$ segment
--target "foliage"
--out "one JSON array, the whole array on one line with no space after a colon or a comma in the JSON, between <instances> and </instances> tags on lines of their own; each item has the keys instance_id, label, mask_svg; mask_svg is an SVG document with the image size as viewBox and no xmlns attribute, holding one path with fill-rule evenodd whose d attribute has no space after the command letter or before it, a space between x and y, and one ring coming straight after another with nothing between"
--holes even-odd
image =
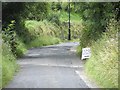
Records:
<instances>
[{"instance_id":1,"label":"foliage","mask_svg":"<svg viewBox=\"0 0 120 90\"><path fill-rule=\"evenodd\" d=\"M107 23L111 18L115 17L115 11L116 13L113 3L108 2L104 3L99 2L95 3L90 2L88 3L80 3L80 8L82 9L78 11L80 11L80 14L83 20L83 27L84 27L81 33L80 40L80 45L81 43L80 47L83 48L88 46L88 47L92 45L92 43L97 41L97 40L102 37L100 36L104 33L102 32L106 32L106 29Z\"/></svg>"},{"instance_id":2,"label":"foliage","mask_svg":"<svg viewBox=\"0 0 120 90\"><path fill-rule=\"evenodd\" d=\"M86 64L86 71L91 78L95 80L96 80L96 82L100 85L105 88L118 88L118 62L119 64L118 57L118 32L119 26L117 21L113 19L112 19L108 25L106 32L103 34L101 38L94 43L93 44L91 48L92 52L92 55L90 59L89 58Z\"/></svg>"},{"instance_id":3,"label":"foliage","mask_svg":"<svg viewBox=\"0 0 120 90\"><path fill-rule=\"evenodd\" d=\"M19 37L15 38L17 39L16 42L18 43L16 47L16 57L19 58L23 56L27 50L27 47L25 43L23 43L23 42Z\"/></svg>"},{"instance_id":4,"label":"foliage","mask_svg":"<svg viewBox=\"0 0 120 90\"><path fill-rule=\"evenodd\" d=\"M20 3L16 2L3 2L2 5L2 23L4 26L3 27L9 26L6 24L8 24L13 20L17 21L17 19L18 21L20 16L21 18L21 16L24 11L25 3L22 3L18 2ZM16 7L18 8L15 8ZM27 14L26 13L26 15L27 15Z\"/></svg>"},{"instance_id":5,"label":"foliage","mask_svg":"<svg viewBox=\"0 0 120 90\"><path fill-rule=\"evenodd\" d=\"M48 19L49 21L58 25L60 25L61 24L59 16L59 13L58 15L59 12L53 12L49 14Z\"/></svg>"},{"instance_id":6,"label":"foliage","mask_svg":"<svg viewBox=\"0 0 120 90\"><path fill-rule=\"evenodd\" d=\"M28 21L25 21L25 26L28 31L31 35L36 36L36 38L39 38L41 36L45 36L43 35L48 36L54 36L59 37L59 33L60 31L58 27L57 26L57 25L51 23L46 20L42 21L26 20Z\"/></svg>"},{"instance_id":7,"label":"foliage","mask_svg":"<svg viewBox=\"0 0 120 90\"><path fill-rule=\"evenodd\" d=\"M118 3L114 3L108 2L104 3L96 2L97 3L90 2L86 2L84 3L79 3L79 8L78 8L76 13L79 13L82 18L82 22L83 28L81 32L80 41L80 46L76 49L78 49L77 51L81 56L82 50L82 48L89 47L90 47L92 51L92 55L90 59L87 59L85 66L86 71L87 75L88 75L98 83L101 87L108 88L108 87L113 88L117 88L118 86L118 62L119 64L118 57L118 35L119 22L118 18L119 18L118 14L119 9L118 11L119 4ZM114 18L117 20L112 20L110 19ZM108 22L110 23L108 26Z\"/></svg>"},{"instance_id":8,"label":"foliage","mask_svg":"<svg viewBox=\"0 0 120 90\"><path fill-rule=\"evenodd\" d=\"M51 5L51 10L55 11L60 10L62 10L62 6L60 5L63 3L59 2L58 3L52 2Z\"/></svg>"},{"instance_id":9,"label":"foliage","mask_svg":"<svg viewBox=\"0 0 120 90\"><path fill-rule=\"evenodd\" d=\"M24 17L25 17L29 20L39 20L37 21L45 19L47 16L47 11L48 13L47 9L48 11L47 5L49 5L45 2L29 2L25 3L25 10L28 14L27 17L25 13Z\"/></svg>"},{"instance_id":10,"label":"foliage","mask_svg":"<svg viewBox=\"0 0 120 90\"><path fill-rule=\"evenodd\" d=\"M27 46L32 47L36 47L48 45L55 44L59 43L61 41L57 38L59 38L59 31L58 27L53 24L52 24L49 22L45 20L43 21L39 21L29 20L25 22L25 26L28 30L30 33L31 34L34 36L36 36L34 40L30 41L29 45Z\"/></svg>"},{"instance_id":11,"label":"foliage","mask_svg":"<svg viewBox=\"0 0 120 90\"><path fill-rule=\"evenodd\" d=\"M14 30L13 32L14 26L15 21L11 21L11 25L10 23L7 28L3 28L2 33L3 31L2 36L2 37L5 43L9 44L11 48L11 50L15 56L16 52L16 44L17 46L16 39L16 34Z\"/></svg>"},{"instance_id":12,"label":"foliage","mask_svg":"<svg viewBox=\"0 0 120 90\"><path fill-rule=\"evenodd\" d=\"M20 19L20 17L22 17L26 19L38 20L42 20L42 19L46 18L47 14L48 10L47 12L48 8L48 4L45 2L38 2L40 3L36 2L38 3L34 2L4 2L2 5L2 14L3 18L2 16L3 24L4 24L12 20L15 20L16 21ZM16 7L18 8L15 8Z\"/></svg>"},{"instance_id":13,"label":"foliage","mask_svg":"<svg viewBox=\"0 0 120 90\"><path fill-rule=\"evenodd\" d=\"M4 87L8 82L9 81L11 80L16 70L17 66L16 62L16 58L14 56L11 51L11 47L4 43L2 45L2 87Z\"/></svg>"},{"instance_id":14,"label":"foliage","mask_svg":"<svg viewBox=\"0 0 120 90\"><path fill-rule=\"evenodd\" d=\"M13 54L15 57L19 57L22 56L25 51L26 51L25 46L22 41L19 40L18 36L14 30L15 28L15 21L13 21L15 20L11 21L11 25L10 23L7 28L3 28L2 33L2 38L4 42L5 43L9 45Z\"/></svg>"},{"instance_id":15,"label":"foliage","mask_svg":"<svg viewBox=\"0 0 120 90\"><path fill-rule=\"evenodd\" d=\"M31 41L29 45L28 46L29 48L33 47L37 47L51 45L60 43L60 39L55 37L45 36L41 36L41 37L34 39L36 40Z\"/></svg>"}]
</instances>

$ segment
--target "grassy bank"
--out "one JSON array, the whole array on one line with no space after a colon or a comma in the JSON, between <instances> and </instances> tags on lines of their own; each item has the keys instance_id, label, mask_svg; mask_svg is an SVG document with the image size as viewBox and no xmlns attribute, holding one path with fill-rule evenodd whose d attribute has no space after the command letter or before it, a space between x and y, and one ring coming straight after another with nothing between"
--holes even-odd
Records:
<instances>
[{"instance_id":1,"label":"grassy bank","mask_svg":"<svg viewBox=\"0 0 120 90\"><path fill-rule=\"evenodd\" d=\"M92 44L91 48L92 52L92 55L90 59L88 59L86 65L85 64L86 69L86 73L93 79L102 87L107 88L118 88L118 62L119 64L118 57L118 23L116 21L112 20L109 25L107 29L107 32L103 34L101 38Z\"/></svg>"},{"instance_id":2,"label":"grassy bank","mask_svg":"<svg viewBox=\"0 0 120 90\"><path fill-rule=\"evenodd\" d=\"M4 43L2 46L2 87L4 87L8 82L9 81L12 79L15 72L17 68L16 59L12 53L10 47L6 44Z\"/></svg>"}]
</instances>

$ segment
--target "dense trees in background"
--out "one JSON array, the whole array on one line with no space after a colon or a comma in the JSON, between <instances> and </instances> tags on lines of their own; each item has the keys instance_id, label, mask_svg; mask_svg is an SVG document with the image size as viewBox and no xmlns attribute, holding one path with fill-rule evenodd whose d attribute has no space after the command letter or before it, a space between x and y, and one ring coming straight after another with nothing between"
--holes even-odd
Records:
<instances>
[{"instance_id":1,"label":"dense trees in background","mask_svg":"<svg viewBox=\"0 0 120 90\"><path fill-rule=\"evenodd\" d=\"M29 20L38 20L36 21L42 20L46 18L47 18L48 12L48 8L49 8L47 3L43 2L44 3L35 3L31 2L29 3L25 3L25 12L29 15L24 14L24 18L25 17Z\"/></svg>"},{"instance_id":2,"label":"dense trees in background","mask_svg":"<svg viewBox=\"0 0 120 90\"><path fill-rule=\"evenodd\" d=\"M16 20L20 18L18 17L21 17L27 19L41 20L47 17L48 10L47 12L48 8L47 4L48 6L48 4L44 2L40 3L42 2L38 3L34 2L35 3L31 2L4 2L6 3L2 3L2 10L3 18L2 16L3 24L5 24L3 23L8 21L6 20Z\"/></svg>"},{"instance_id":3,"label":"dense trees in background","mask_svg":"<svg viewBox=\"0 0 120 90\"><path fill-rule=\"evenodd\" d=\"M103 2L98 2L94 3L90 2L88 3L79 3L79 7L77 13L78 11L81 17L82 17L84 29L82 30L80 40L81 46L81 50L84 47L91 46L91 44L99 39L103 33L104 32L106 32L106 28L109 21L113 18L117 19L117 21L119 17L118 13L119 15L119 6L120 4L118 3L107 2L101 3Z\"/></svg>"},{"instance_id":4,"label":"dense trees in background","mask_svg":"<svg viewBox=\"0 0 120 90\"><path fill-rule=\"evenodd\" d=\"M28 43L29 42L36 37L34 36L32 36L26 29L24 25L24 22L26 19L31 20L41 20L47 17L47 7L48 9L47 5L49 4L42 2L44 3L34 3L30 2L32 3L24 2L26 3L20 2L5 2L7 3L2 3L2 28L3 26L2 32L3 32L2 34L4 42L8 42L8 43L11 47L12 51L15 55L15 53L17 54L16 52L16 48L18 43L17 42L17 38L15 37L20 37L24 43Z\"/></svg>"},{"instance_id":5,"label":"dense trees in background","mask_svg":"<svg viewBox=\"0 0 120 90\"><path fill-rule=\"evenodd\" d=\"M24 10L25 4L26 3L22 3L10 2L5 2L7 3L2 3L2 21L4 26L6 22L7 23L10 23L11 20L17 20L18 19L19 21L19 18L22 14ZM16 7L17 7L17 8L16 9Z\"/></svg>"}]
</instances>

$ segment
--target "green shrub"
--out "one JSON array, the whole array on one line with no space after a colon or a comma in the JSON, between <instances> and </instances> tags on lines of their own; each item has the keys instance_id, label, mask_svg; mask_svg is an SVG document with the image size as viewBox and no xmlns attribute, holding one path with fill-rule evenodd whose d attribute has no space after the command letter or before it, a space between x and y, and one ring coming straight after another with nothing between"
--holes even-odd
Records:
<instances>
[{"instance_id":1,"label":"green shrub","mask_svg":"<svg viewBox=\"0 0 120 90\"><path fill-rule=\"evenodd\" d=\"M15 20L12 20L10 24L5 28L2 28L2 37L5 43L8 43L11 48L12 53L15 55L16 55L16 44L17 46L16 39L16 34L14 30L15 26Z\"/></svg>"},{"instance_id":2,"label":"green shrub","mask_svg":"<svg viewBox=\"0 0 120 90\"><path fill-rule=\"evenodd\" d=\"M16 55L18 58L23 56L27 50L27 48L25 44L26 43L23 43L21 39L18 37L17 36L17 40L16 43L17 41L16 51Z\"/></svg>"}]
</instances>

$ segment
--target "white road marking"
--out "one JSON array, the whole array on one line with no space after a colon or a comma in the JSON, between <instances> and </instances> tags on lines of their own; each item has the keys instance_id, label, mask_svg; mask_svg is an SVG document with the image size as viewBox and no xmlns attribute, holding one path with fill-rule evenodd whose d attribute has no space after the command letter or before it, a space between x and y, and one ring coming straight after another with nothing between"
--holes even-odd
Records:
<instances>
[{"instance_id":1,"label":"white road marking","mask_svg":"<svg viewBox=\"0 0 120 90\"><path fill-rule=\"evenodd\" d=\"M41 54L29 54L26 56L39 56Z\"/></svg>"},{"instance_id":2,"label":"white road marking","mask_svg":"<svg viewBox=\"0 0 120 90\"><path fill-rule=\"evenodd\" d=\"M63 65L51 64L42 64L36 63L30 62L32 63L25 62L27 63L23 62L22 64L22 62L18 64L23 65L31 65L42 66L55 67L60 67L73 68L83 68L83 66L73 65Z\"/></svg>"},{"instance_id":3,"label":"white road marking","mask_svg":"<svg viewBox=\"0 0 120 90\"><path fill-rule=\"evenodd\" d=\"M84 81L89 88L99 88L95 83L96 82L91 82L89 78L88 80L88 78L83 71L76 71L78 70L74 71L77 73L75 74L78 74L80 78ZM99 90L100 89L98 89L98 90Z\"/></svg>"}]
</instances>

